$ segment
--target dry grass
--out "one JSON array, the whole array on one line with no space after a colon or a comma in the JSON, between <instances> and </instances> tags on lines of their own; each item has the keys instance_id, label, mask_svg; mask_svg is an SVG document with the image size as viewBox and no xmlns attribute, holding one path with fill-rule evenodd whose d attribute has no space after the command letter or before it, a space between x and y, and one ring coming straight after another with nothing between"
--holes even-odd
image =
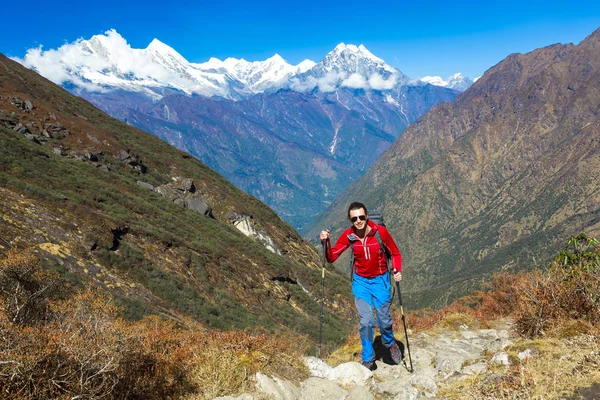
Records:
<instances>
[{"instance_id":1,"label":"dry grass","mask_svg":"<svg viewBox=\"0 0 600 400\"><path fill-rule=\"evenodd\" d=\"M255 333L244 331L208 331L190 320L182 324L156 317L148 317L138 322L132 323L119 318L120 311L110 297L96 290L86 289L65 300L52 300L39 294L44 287L51 286L53 278L41 272L37 259L27 252L20 253L12 252L0 262L0 280L3 284L0 294L0 389L3 399L59 399L63 398L110 399L140 398L149 399L182 398L207 399L248 390L252 387L255 374L259 371L295 381L305 378L308 370L300 358L307 346L307 339L298 335ZM36 312L22 313L15 312L28 307ZM36 277L43 277L47 282L39 282Z\"/></svg>"},{"instance_id":2,"label":"dry grass","mask_svg":"<svg viewBox=\"0 0 600 400\"><path fill-rule=\"evenodd\" d=\"M438 394L450 399L557 399L572 396L576 389L587 387L595 383L600 383L600 343L596 335L582 335L572 339L555 339L518 340L507 350L512 366L494 367L482 375L470 377L464 380L454 382L442 388ZM531 356L526 358L518 357L529 349Z\"/></svg>"}]
</instances>

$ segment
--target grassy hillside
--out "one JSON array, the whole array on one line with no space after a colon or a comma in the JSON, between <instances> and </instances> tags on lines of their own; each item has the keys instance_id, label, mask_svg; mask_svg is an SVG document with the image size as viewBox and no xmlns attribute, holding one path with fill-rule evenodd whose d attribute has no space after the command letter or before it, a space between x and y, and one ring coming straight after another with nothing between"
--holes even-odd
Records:
<instances>
[{"instance_id":1,"label":"grassy hillside","mask_svg":"<svg viewBox=\"0 0 600 400\"><path fill-rule=\"evenodd\" d=\"M270 330L290 330L309 335L314 342L318 337L321 264L318 253L268 207L237 189L197 160L152 136L113 119L89 104L7 58L0 56L0 255L12 250L35 249L45 269L59 272L73 289L90 284L110 293L125 307L125 315L132 320L148 314L157 314L179 320L190 317L207 328L238 329L262 326ZM343 340L349 328L350 303L347 278L332 271L328 276L324 336L328 347ZM184 207L150 189L173 182L177 178L192 179L194 195L212 208L213 219ZM271 239L277 252L270 252L260 241L242 234L233 224L244 217L260 234Z\"/></svg>"}]
</instances>

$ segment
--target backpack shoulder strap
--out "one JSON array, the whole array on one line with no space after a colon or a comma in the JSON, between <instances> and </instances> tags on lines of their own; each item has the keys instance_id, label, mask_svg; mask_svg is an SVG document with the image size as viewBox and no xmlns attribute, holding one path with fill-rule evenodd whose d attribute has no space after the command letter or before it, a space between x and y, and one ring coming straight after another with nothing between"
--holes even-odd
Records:
<instances>
[{"instance_id":1,"label":"backpack shoulder strap","mask_svg":"<svg viewBox=\"0 0 600 400\"><path fill-rule=\"evenodd\" d=\"M389 250L384 244L380 236L379 231L375 231L375 236L378 242L380 247L380 251L383 251L385 254L388 264L391 259L391 254Z\"/></svg>"}]
</instances>

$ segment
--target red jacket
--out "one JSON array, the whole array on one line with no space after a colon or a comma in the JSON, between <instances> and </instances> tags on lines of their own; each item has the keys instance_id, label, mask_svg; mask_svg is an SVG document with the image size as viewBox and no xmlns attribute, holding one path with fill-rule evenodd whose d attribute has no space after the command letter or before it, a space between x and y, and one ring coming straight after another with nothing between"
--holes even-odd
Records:
<instances>
[{"instance_id":1,"label":"red jacket","mask_svg":"<svg viewBox=\"0 0 600 400\"><path fill-rule=\"evenodd\" d=\"M365 277L370 278L383 274L387 271L387 265L385 253L380 250L379 242L375 236L375 232L379 232L380 237L384 245L392 255L392 268L402 272L402 260L400 252L392 237L384 226L377 225L373 222L369 220L368 225L371 229L363 243L355 233L354 227L347 228L339 238L333 248L328 240L327 242L327 258L328 262L333 263L352 243L354 256L354 269L358 275Z\"/></svg>"}]
</instances>

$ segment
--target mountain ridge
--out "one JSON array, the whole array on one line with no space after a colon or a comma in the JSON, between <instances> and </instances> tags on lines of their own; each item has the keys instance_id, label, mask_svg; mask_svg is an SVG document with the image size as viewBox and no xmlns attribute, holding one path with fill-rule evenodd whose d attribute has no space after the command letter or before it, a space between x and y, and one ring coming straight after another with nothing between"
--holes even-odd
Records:
<instances>
[{"instance_id":1,"label":"mountain ridge","mask_svg":"<svg viewBox=\"0 0 600 400\"><path fill-rule=\"evenodd\" d=\"M88 40L80 39L74 43L66 44L56 50L29 49L23 59L14 59L29 68L33 68L59 85L69 83L93 92L120 89L143 92L154 98L162 96L164 90L171 89L190 95L216 96L234 100L244 99L259 93L272 92L282 88L305 91L318 87L322 90L330 91L343 86L358 87L371 87L378 90L387 90L399 85L426 84L418 81L412 84L398 69L390 66L367 50L363 45L356 46L340 43L318 63L307 59L295 66L288 64L278 53L264 61L249 62L243 59L228 58L223 61L213 58L204 63L190 63L174 49L155 38L145 49L133 49L120 34L113 29L102 35L96 35ZM464 91L469 80L463 80L461 84L454 87ZM351 59L353 63L343 63Z\"/></svg>"}]
</instances>

